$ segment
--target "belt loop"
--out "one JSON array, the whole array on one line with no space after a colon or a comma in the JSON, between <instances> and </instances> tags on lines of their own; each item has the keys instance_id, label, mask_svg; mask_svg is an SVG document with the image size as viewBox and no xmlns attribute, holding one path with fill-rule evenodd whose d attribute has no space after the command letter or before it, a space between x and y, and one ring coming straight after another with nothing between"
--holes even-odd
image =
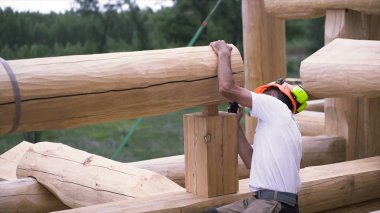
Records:
<instances>
[{"instance_id":1,"label":"belt loop","mask_svg":"<svg viewBox=\"0 0 380 213\"><path fill-rule=\"evenodd\" d=\"M278 191L274 191L274 198L273 199L277 201Z\"/></svg>"}]
</instances>

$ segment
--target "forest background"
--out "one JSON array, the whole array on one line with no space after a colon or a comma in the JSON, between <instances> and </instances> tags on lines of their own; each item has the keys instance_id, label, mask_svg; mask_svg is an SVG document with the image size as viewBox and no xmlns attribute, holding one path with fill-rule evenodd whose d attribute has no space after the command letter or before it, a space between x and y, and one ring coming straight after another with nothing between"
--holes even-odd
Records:
<instances>
[{"instance_id":1,"label":"forest background","mask_svg":"<svg viewBox=\"0 0 380 213\"><path fill-rule=\"evenodd\" d=\"M36 12L18 12L10 8L0 8L0 53L0 57L8 60L56 56L135 51L172 48L187 46L200 25L215 5L218 0L174 0L173 6L154 11L150 8L140 9L134 0L118 0L102 5L96 0L75 0L78 7L64 13L56 13L44 14ZM182 114L201 110L197 108L192 108L159 116L144 118L130 138L126 137L130 132L135 120L118 121L87 126L72 129L0 135L0 154L8 150L24 140L32 142L44 141L59 142L92 153L124 162L128 162L183 154L183 133ZM302 60L323 46L324 18L309 20L296 20L286 21L287 77L299 77L299 65ZM215 11L194 45L199 46L209 45L211 41L222 39L237 46L243 55L243 46L241 0L223 0ZM122 143L126 143L119 155L114 155ZM219 104L220 110L226 110L227 104Z\"/></svg>"}]
</instances>

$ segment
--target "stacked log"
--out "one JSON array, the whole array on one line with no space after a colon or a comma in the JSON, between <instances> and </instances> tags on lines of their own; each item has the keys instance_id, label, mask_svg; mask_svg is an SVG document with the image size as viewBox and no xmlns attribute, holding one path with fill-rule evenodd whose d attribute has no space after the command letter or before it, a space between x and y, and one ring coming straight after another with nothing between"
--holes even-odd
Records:
<instances>
[{"instance_id":1,"label":"stacked log","mask_svg":"<svg viewBox=\"0 0 380 213\"><path fill-rule=\"evenodd\" d=\"M5 71L0 66L0 110L2 114L0 118L0 133L69 128L88 124L156 115L196 106L226 101L218 92L217 67L217 57L210 46L159 50L102 54L14 60L8 61L17 81L10 81ZM236 84L243 85L244 81L244 71L242 59L237 48L233 47L231 58L231 64ZM13 94L13 90L16 86L19 90L21 95Z\"/></svg>"}]
</instances>

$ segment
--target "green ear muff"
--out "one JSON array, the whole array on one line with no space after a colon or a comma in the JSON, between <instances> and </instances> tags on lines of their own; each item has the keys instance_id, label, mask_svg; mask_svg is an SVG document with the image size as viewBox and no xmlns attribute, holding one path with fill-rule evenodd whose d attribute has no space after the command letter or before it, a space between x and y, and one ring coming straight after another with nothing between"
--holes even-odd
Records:
<instances>
[{"instance_id":1,"label":"green ear muff","mask_svg":"<svg viewBox=\"0 0 380 213\"><path fill-rule=\"evenodd\" d=\"M296 113L298 113L304 110L307 106L307 101L306 101L300 105L296 110Z\"/></svg>"},{"instance_id":2,"label":"green ear muff","mask_svg":"<svg viewBox=\"0 0 380 213\"><path fill-rule=\"evenodd\" d=\"M304 110L307 106L307 104L308 96L306 92L303 88L299 86L295 86L291 91L292 95L297 102L298 102L297 106L296 113L298 113Z\"/></svg>"},{"instance_id":3,"label":"green ear muff","mask_svg":"<svg viewBox=\"0 0 380 213\"><path fill-rule=\"evenodd\" d=\"M303 89L299 86L295 86L291 91L291 92L293 95L293 96L297 102L301 103L301 104L307 101L308 100L308 96L305 90Z\"/></svg>"}]
</instances>

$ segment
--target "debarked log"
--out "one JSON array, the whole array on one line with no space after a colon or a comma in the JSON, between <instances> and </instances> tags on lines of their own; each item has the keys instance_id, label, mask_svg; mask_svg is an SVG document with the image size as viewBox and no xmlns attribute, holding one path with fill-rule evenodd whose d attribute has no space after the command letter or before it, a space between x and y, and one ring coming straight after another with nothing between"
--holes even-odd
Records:
<instances>
[{"instance_id":1,"label":"debarked log","mask_svg":"<svg viewBox=\"0 0 380 213\"><path fill-rule=\"evenodd\" d=\"M264 0L266 10L272 15L278 18L287 19L309 19L319 17L325 15L326 10L331 9L349 9L365 13L372 14L380 14L380 0L363 0L359 1L355 0L289 0L285 1L277 0Z\"/></svg>"},{"instance_id":2,"label":"debarked log","mask_svg":"<svg viewBox=\"0 0 380 213\"><path fill-rule=\"evenodd\" d=\"M318 212L350 205L380 198L380 186L379 182L380 174L380 156L369 158L320 166L304 168L300 172L302 185L299 197L300 212ZM60 211L60 213L101 213L105 212L112 213L120 212L127 213L141 212L148 213L158 212L173 213L191 212L195 213L204 211L206 209L223 205L251 196L248 185L248 179L244 179L239 182L240 189L238 193L210 198L206 198L185 192L177 192L159 196L154 196L147 198L114 202L69 210Z\"/></svg>"},{"instance_id":3,"label":"debarked log","mask_svg":"<svg viewBox=\"0 0 380 213\"><path fill-rule=\"evenodd\" d=\"M0 182L0 212L9 213L37 213L54 211L67 209L69 208L60 201L50 192L33 178L29 177L28 178L18 179L20 180L4 181Z\"/></svg>"},{"instance_id":4,"label":"debarked log","mask_svg":"<svg viewBox=\"0 0 380 213\"><path fill-rule=\"evenodd\" d=\"M218 92L217 65L217 57L210 46L158 50L70 56L16 60L7 61L13 71L15 79L11 81L4 68L0 65L0 110L2 114L0 118L0 133L69 128L87 124L157 115L191 107L226 101ZM233 47L231 55L231 64L235 82L240 85L244 85L244 68L241 56L237 48ZM15 88L19 88L19 94L14 93Z\"/></svg>"},{"instance_id":5,"label":"debarked log","mask_svg":"<svg viewBox=\"0 0 380 213\"><path fill-rule=\"evenodd\" d=\"M40 142L30 147L17 166L17 178L33 177L50 191L60 200L66 205L72 208L126 199L134 199L140 197L144 197L172 192L184 191L184 189L172 181L163 176L156 173L129 165L121 163L72 148L66 145L46 142Z\"/></svg>"},{"instance_id":6,"label":"debarked log","mask_svg":"<svg viewBox=\"0 0 380 213\"><path fill-rule=\"evenodd\" d=\"M380 96L380 50L380 41L366 40L339 39L337 38L301 62L300 73L303 84L307 91L311 94L319 98L340 97L350 98L355 97L375 98Z\"/></svg>"}]
</instances>

